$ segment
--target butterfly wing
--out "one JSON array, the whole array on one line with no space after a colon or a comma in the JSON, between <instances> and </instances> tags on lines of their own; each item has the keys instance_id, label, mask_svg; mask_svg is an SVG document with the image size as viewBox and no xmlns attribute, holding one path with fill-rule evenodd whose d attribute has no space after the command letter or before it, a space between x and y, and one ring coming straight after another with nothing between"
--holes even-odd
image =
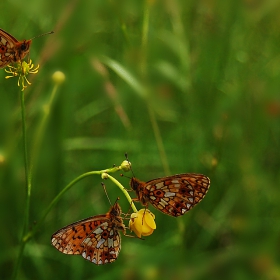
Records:
<instances>
[{"instance_id":1,"label":"butterfly wing","mask_svg":"<svg viewBox=\"0 0 280 280\"><path fill-rule=\"evenodd\" d=\"M187 173L185 174L180 174L157 179L146 182L145 189L143 196L156 208L166 214L177 217L183 215L203 199L208 190L210 186L210 179L202 174Z\"/></svg>"},{"instance_id":2,"label":"butterfly wing","mask_svg":"<svg viewBox=\"0 0 280 280\"><path fill-rule=\"evenodd\" d=\"M12 58L14 54L14 50L15 46L18 42L18 40L13 37L13 36L1 29L0 30L0 68L2 68L4 67L11 62Z\"/></svg>"},{"instance_id":3,"label":"butterfly wing","mask_svg":"<svg viewBox=\"0 0 280 280\"><path fill-rule=\"evenodd\" d=\"M119 230L125 231L125 227L120 216L121 210L119 204L115 203L105 215L100 215L81 220L65 227L59 230L52 235L51 240L52 245L61 252L65 254L72 254L81 255L86 259L98 265L103 264L110 263L116 260L121 248L121 236L120 238Z\"/></svg>"},{"instance_id":4,"label":"butterfly wing","mask_svg":"<svg viewBox=\"0 0 280 280\"><path fill-rule=\"evenodd\" d=\"M81 220L71 224L59 230L52 235L51 240L52 245L61 252L65 254L82 254L84 247L82 243L86 237L103 223L105 218L107 222L106 215L100 215Z\"/></svg>"},{"instance_id":5,"label":"butterfly wing","mask_svg":"<svg viewBox=\"0 0 280 280\"><path fill-rule=\"evenodd\" d=\"M83 241L81 245L85 248L83 249L82 256L86 259L98 265L114 262L117 258L121 249L121 239L120 235L118 231L110 221L106 221L89 234Z\"/></svg>"},{"instance_id":6,"label":"butterfly wing","mask_svg":"<svg viewBox=\"0 0 280 280\"><path fill-rule=\"evenodd\" d=\"M29 52L29 50L32 40L27 40L19 41L10 34L5 31L1 29L0 30L0 68L2 68L11 63L17 62L23 59Z\"/></svg>"}]
</instances>

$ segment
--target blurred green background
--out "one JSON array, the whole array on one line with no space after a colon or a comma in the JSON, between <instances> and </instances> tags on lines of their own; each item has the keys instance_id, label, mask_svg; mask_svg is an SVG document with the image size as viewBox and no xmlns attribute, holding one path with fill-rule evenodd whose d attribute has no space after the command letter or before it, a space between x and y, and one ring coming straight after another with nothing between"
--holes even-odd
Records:
<instances>
[{"instance_id":1,"label":"blurred green background","mask_svg":"<svg viewBox=\"0 0 280 280\"><path fill-rule=\"evenodd\" d=\"M150 206L156 217L157 227L154 234L142 240L122 236L122 249L116 263L98 267L80 257L61 254L50 243L50 236L58 229L77 220L108 212L109 204L102 188L100 175L87 177L70 189L50 212L34 238L26 245L17 279L261 279L280 279L279 252L280 178L280 78L280 2L275 0L247 0L239 1L205 0L125 1L77 0L62 1L46 0L7 0L0 3L1 14L0 27L19 39L28 39L53 29L56 33L33 40L30 55L35 65L40 64L40 73L29 77L32 84L25 92L29 158L34 151L33 160L30 164L33 169L29 230L37 222L54 197L73 179L85 172L104 169L122 163L124 155L127 151L136 177L144 181L167 175L189 172L203 173L211 178L211 187L204 200L190 212L177 219L162 214ZM1 97L0 110L0 206L1 213L0 250L1 279L10 279L18 256L26 198L20 99L20 91L14 78L6 80L3 68L0 74ZM50 107L49 115L45 112L55 86L50 76L57 70L63 71L66 77L65 83L60 86ZM112 182L106 181L106 187L112 202L120 195L123 212L128 212L129 205L120 191ZM120 177L116 172L115 177L129 189L129 179ZM37 131L41 130L41 142Z\"/></svg>"}]
</instances>

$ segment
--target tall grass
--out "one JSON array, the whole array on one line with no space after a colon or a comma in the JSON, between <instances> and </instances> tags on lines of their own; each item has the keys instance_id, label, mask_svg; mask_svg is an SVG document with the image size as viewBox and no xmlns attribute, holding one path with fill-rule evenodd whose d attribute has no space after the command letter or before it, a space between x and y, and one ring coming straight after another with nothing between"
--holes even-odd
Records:
<instances>
[{"instance_id":1,"label":"tall grass","mask_svg":"<svg viewBox=\"0 0 280 280\"><path fill-rule=\"evenodd\" d=\"M82 179L69 190L49 212L39 229L26 244L18 271L18 279L258 279L280 279L279 267L279 181L280 147L279 50L280 4L276 1L184 1L180 0L150 1L32 1L24 2L16 0L0 4L3 13L0 27L19 39L27 39L52 29L56 32L51 36L32 41L30 56L35 64L40 63L40 70L25 93L26 142L29 159L38 139L32 177L32 189L26 231L32 231L52 201L66 185L82 174L111 167L122 162L127 151L136 177L144 181L170 174L189 172L203 173L211 178L211 187L204 200L185 216L177 219L163 215L155 210L157 226L155 232L144 240L123 237L120 257L111 265L96 266L80 257L61 254L50 245L50 236L58 229L79 219L107 212L110 206L101 186L101 176L90 176ZM20 248L26 203L26 177L21 115L21 98L15 81L4 79L5 73L1 70L0 135L0 202L1 208L0 255L1 275L3 279L11 279ZM51 104L51 111L41 130L45 106L50 101L53 86L50 76L58 69L65 73L66 79ZM106 181L106 187L112 201L121 194L112 182ZM129 209L129 204L121 197L120 203L124 212ZM117 178L128 189L128 178Z\"/></svg>"}]
</instances>

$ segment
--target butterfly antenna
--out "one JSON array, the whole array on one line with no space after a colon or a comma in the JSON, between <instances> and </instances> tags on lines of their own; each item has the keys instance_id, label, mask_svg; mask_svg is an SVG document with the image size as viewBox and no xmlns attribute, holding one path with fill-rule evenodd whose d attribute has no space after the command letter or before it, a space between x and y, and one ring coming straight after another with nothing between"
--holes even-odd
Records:
<instances>
[{"instance_id":1,"label":"butterfly antenna","mask_svg":"<svg viewBox=\"0 0 280 280\"><path fill-rule=\"evenodd\" d=\"M36 36L30 39L31 40L32 40L39 37L47 35L52 34L55 32L53 31L49 31L51 32L47 32Z\"/></svg>"},{"instance_id":2,"label":"butterfly antenna","mask_svg":"<svg viewBox=\"0 0 280 280\"><path fill-rule=\"evenodd\" d=\"M132 173L133 177L135 177L132 167L132 166L128 158L128 153L125 153L125 157L128 162L130 166L130 169ZM124 177L126 177L125 175Z\"/></svg>"},{"instance_id":3,"label":"butterfly antenna","mask_svg":"<svg viewBox=\"0 0 280 280\"><path fill-rule=\"evenodd\" d=\"M119 199L120 201L120 197L117 197L116 202L115 200L114 205L118 202Z\"/></svg>"},{"instance_id":4,"label":"butterfly antenna","mask_svg":"<svg viewBox=\"0 0 280 280\"><path fill-rule=\"evenodd\" d=\"M102 182L101 183L101 184L103 188L109 202L112 207L112 204L108 195L105 184Z\"/></svg>"}]
</instances>

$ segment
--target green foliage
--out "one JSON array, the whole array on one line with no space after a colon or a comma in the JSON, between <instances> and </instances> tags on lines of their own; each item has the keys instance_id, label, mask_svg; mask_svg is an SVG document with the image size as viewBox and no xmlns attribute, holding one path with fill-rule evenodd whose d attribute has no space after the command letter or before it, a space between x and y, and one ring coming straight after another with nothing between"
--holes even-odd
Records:
<instances>
[{"instance_id":1,"label":"green foliage","mask_svg":"<svg viewBox=\"0 0 280 280\"><path fill-rule=\"evenodd\" d=\"M256 279L279 279L279 218L280 110L279 2L274 0L262 1L185 1L181 0L151 1L76 1L33 0L29 1L9 0L0 4L1 11L6 11L1 15L0 27L19 39L28 39L53 29L55 34L34 39L31 46L30 57L35 65L40 64L40 71L29 80L32 84L25 92L27 143L30 161L31 151L36 152L32 166L32 187L28 230L39 220L53 199L72 180L86 172L109 168L124 161L124 153L128 152L135 176L144 181L171 174L190 172L203 173L211 178L211 187L204 200L190 212L179 218L168 217L151 208L156 217L157 228L152 236L146 237L145 241L122 236L122 248L118 260L110 265L98 266L86 261L80 256L70 256L59 253L50 243L52 233L64 226L80 219L107 212L109 203L102 188L100 175L84 178L68 191L49 213L38 231L26 245L17 279ZM26 196L21 114L20 91L14 79L5 80L5 72L1 69L0 78L1 89L0 116L0 203L1 207L0 256L1 277L6 280L11 277L18 256L23 227ZM42 131L40 127L54 87L50 76L57 70L63 71L67 78L57 91ZM112 201L119 196L124 213L129 209L129 204L117 187L108 180L105 185ZM121 178L115 173L116 178L129 188L127 178ZM38 139L38 131L43 134Z\"/></svg>"}]
</instances>

